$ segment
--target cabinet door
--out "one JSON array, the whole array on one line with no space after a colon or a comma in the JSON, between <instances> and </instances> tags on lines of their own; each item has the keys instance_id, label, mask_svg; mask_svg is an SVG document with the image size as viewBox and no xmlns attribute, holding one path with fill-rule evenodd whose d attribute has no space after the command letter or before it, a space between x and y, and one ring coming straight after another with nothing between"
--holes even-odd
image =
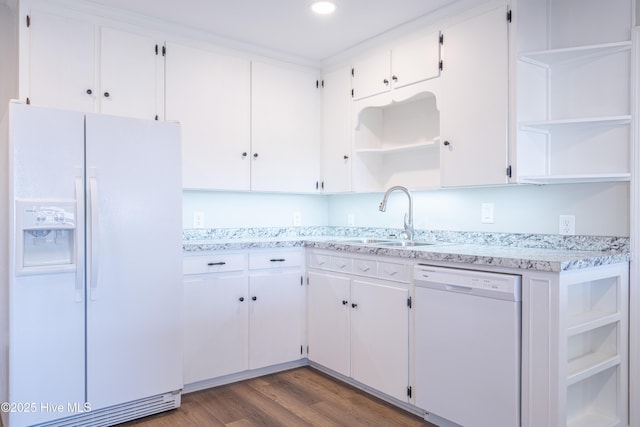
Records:
<instances>
[{"instance_id":1,"label":"cabinet door","mask_svg":"<svg viewBox=\"0 0 640 427\"><path fill-rule=\"evenodd\" d=\"M352 377L356 380L403 401L408 401L407 388L409 384L409 339L408 290L376 283L353 280L351 292L353 309L351 314L352 330L352 360L351 365Z\"/></svg>"},{"instance_id":2,"label":"cabinet door","mask_svg":"<svg viewBox=\"0 0 640 427\"><path fill-rule=\"evenodd\" d=\"M316 185L320 178L320 111L319 107L320 93L317 87L318 77L315 71L257 62L252 62L252 102L251 127L252 131L251 190L270 191L312 192L317 191Z\"/></svg>"},{"instance_id":3,"label":"cabinet door","mask_svg":"<svg viewBox=\"0 0 640 427\"><path fill-rule=\"evenodd\" d=\"M158 45L155 39L131 33L103 27L101 31L100 94L98 94L100 101L100 112L108 114L147 119L154 119L159 112L158 103L158 89L162 88L162 83L158 78L158 72L162 67L162 56Z\"/></svg>"},{"instance_id":4,"label":"cabinet door","mask_svg":"<svg viewBox=\"0 0 640 427\"><path fill-rule=\"evenodd\" d=\"M250 128L251 124L250 109L250 64L248 60L224 56L213 52L168 42L166 61L166 119L181 121L182 136L183 188L199 189L248 190L250 181Z\"/></svg>"},{"instance_id":5,"label":"cabinet door","mask_svg":"<svg viewBox=\"0 0 640 427\"><path fill-rule=\"evenodd\" d=\"M349 67L344 67L328 73L323 76L322 103L322 174L323 190L330 193L351 191L351 108L352 104L350 93L351 80Z\"/></svg>"},{"instance_id":6,"label":"cabinet door","mask_svg":"<svg viewBox=\"0 0 640 427\"><path fill-rule=\"evenodd\" d=\"M302 271L286 272L275 272L255 273L250 275L250 296L249 300L250 308L249 349L249 369L255 369L300 359L302 355L304 324L304 289L302 285Z\"/></svg>"},{"instance_id":7,"label":"cabinet door","mask_svg":"<svg viewBox=\"0 0 640 427\"><path fill-rule=\"evenodd\" d=\"M398 88L440 76L440 32L432 32L430 33L418 33L409 38L405 38L397 45L392 49L392 83L394 88Z\"/></svg>"},{"instance_id":8,"label":"cabinet door","mask_svg":"<svg viewBox=\"0 0 640 427\"><path fill-rule=\"evenodd\" d=\"M441 177L443 186L489 185L506 183L507 151L508 73L508 53L506 8L501 7L459 23L444 31L443 59L444 64L441 78L444 86L441 114Z\"/></svg>"},{"instance_id":9,"label":"cabinet door","mask_svg":"<svg viewBox=\"0 0 640 427\"><path fill-rule=\"evenodd\" d=\"M26 88L21 82L21 98L28 98L33 105L87 112L95 111L97 88L95 82L95 28L93 24L72 18L53 14L38 10L33 10L30 15L30 25L25 34L30 39L21 44L21 56L28 59L19 79L28 83Z\"/></svg>"},{"instance_id":10,"label":"cabinet door","mask_svg":"<svg viewBox=\"0 0 640 427\"><path fill-rule=\"evenodd\" d=\"M212 275L204 277L186 279L184 283L184 383L187 384L246 370L248 363L248 343L247 339L249 302L247 288L247 278L243 275Z\"/></svg>"},{"instance_id":11,"label":"cabinet door","mask_svg":"<svg viewBox=\"0 0 640 427\"><path fill-rule=\"evenodd\" d=\"M353 94L353 98L356 100L389 91L391 87L390 78L391 80L391 55L389 50L382 50L356 60L353 64L352 80Z\"/></svg>"},{"instance_id":12,"label":"cabinet door","mask_svg":"<svg viewBox=\"0 0 640 427\"><path fill-rule=\"evenodd\" d=\"M350 332L350 279L321 273L309 272L308 298L307 302L309 359L343 375L350 376L350 347L349 342Z\"/></svg>"}]
</instances>

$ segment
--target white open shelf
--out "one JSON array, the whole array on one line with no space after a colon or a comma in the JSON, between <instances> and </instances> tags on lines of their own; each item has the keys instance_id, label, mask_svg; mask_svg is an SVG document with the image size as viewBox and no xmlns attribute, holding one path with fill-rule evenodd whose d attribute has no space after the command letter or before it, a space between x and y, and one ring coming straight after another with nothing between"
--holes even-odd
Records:
<instances>
[{"instance_id":1,"label":"white open shelf","mask_svg":"<svg viewBox=\"0 0 640 427\"><path fill-rule=\"evenodd\" d=\"M617 366L621 360L619 355L615 355L605 352L595 352L569 361L568 366L567 385L571 385L591 377L610 368Z\"/></svg>"},{"instance_id":2,"label":"white open shelf","mask_svg":"<svg viewBox=\"0 0 640 427\"><path fill-rule=\"evenodd\" d=\"M550 120L528 122L520 123L519 125L521 130L539 132L547 132L554 129L564 127L589 126L599 126L597 125L610 126L627 125L631 123L631 115L619 115L617 116L591 117L585 118Z\"/></svg>"},{"instance_id":3,"label":"white open shelf","mask_svg":"<svg viewBox=\"0 0 640 427\"><path fill-rule=\"evenodd\" d=\"M591 56L599 56L631 49L632 45L631 41L618 42L566 48L545 50L520 53L519 59L536 65L546 66L558 64L584 58Z\"/></svg>"},{"instance_id":4,"label":"white open shelf","mask_svg":"<svg viewBox=\"0 0 640 427\"><path fill-rule=\"evenodd\" d=\"M413 151L427 149L435 147L439 143L439 139L434 139L429 141L410 144L399 145L393 146L388 146L376 148L363 148L354 150L357 153L375 153L379 154L408 152Z\"/></svg>"},{"instance_id":5,"label":"white open shelf","mask_svg":"<svg viewBox=\"0 0 640 427\"><path fill-rule=\"evenodd\" d=\"M579 315L572 316L569 320L569 326L567 330L567 335L572 336L607 325L617 322L621 320L621 314L618 312L613 313L597 312L586 312Z\"/></svg>"},{"instance_id":6,"label":"white open shelf","mask_svg":"<svg viewBox=\"0 0 640 427\"><path fill-rule=\"evenodd\" d=\"M620 421L618 418L610 416L596 412L587 412L571 419L567 423L567 427L616 427L621 426Z\"/></svg>"}]
</instances>

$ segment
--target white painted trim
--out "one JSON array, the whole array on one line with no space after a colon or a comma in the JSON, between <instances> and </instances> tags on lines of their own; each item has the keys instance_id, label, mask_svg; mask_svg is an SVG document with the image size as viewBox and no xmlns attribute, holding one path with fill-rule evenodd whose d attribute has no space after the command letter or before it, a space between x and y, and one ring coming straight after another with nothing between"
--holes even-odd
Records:
<instances>
[{"instance_id":1,"label":"white painted trim","mask_svg":"<svg viewBox=\"0 0 640 427\"><path fill-rule=\"evenodd\" d=\"M630 214L630 239L632 259L630 266L629 347L629 406L630 410L629 419L629 426L640 426L640 289L639 285L640 277L640 263L637 256L640 251L640 152L638 145L640 138L640 125L637 114L640 109L640 27L634 27L632 31L633 48L632 53L632 77L631 81L632 89L631 94L632 98L631 151Z\"/></svg>"}]
</instances>

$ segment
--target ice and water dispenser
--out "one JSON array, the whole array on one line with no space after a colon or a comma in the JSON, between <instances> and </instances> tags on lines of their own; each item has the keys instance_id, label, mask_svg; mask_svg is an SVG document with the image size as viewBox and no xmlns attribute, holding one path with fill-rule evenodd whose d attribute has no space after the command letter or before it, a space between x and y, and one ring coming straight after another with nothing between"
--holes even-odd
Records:
<instances>
[{"instance_id":1,"label":"ice and water dispenser","mask_svg":"<svg viewBox=\"0 0 640 427\"><path fill-rule=\"evenodd\" d=\"M17 228L16 273L21 274L38 274L74 271L76 258L75 235L77 231L76 210L76 203L72 201L17 201Z\"/></svg>"}]
</instances>

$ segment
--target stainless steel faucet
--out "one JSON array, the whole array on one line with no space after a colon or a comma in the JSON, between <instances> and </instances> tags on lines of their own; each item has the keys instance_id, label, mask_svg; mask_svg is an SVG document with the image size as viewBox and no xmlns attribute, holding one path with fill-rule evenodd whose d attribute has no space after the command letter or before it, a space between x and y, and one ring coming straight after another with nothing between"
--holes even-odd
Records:
<instances>
[{"instance_id":1,"label":"stainless steel faucet","mask_svg":"<svg viewBox=\"0 0 640 427\"><path fill-rule=\"evenodd\" d=\"M398 190L404 192L407 196L409 200L409 208L408 213L405 213L404 220L404 232L401 234L404 234L407 240L413 240L415 233L413 222L413 206L412 195L406 187L400 186L394 186L389 188L384 195L383 199L379 206L380 211L384 212L386 209L387 200L391 192Z\"/></svg>"}]
</instances>

